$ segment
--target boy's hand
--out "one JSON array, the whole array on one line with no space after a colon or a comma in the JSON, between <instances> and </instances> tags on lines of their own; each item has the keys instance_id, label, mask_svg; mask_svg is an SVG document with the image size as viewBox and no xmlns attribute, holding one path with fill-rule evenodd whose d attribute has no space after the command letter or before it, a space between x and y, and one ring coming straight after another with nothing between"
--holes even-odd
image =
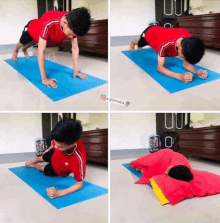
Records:
<instances>
[{"instance_id":1,"label":"boy's hand","mask_svg":"<svg viewBox=\"0 0 220 223\"><path fill-rule=\"evenodd\" d=\"M135 43L134 45L133 41L131 41L129 48L130 51L133 51L135 47Z\"/></svg>"},{"instance_id":2,"label":"boy's hand","mask_svg":"<svg viewBox=\"0 0 220 223\"><path fill-rule=\"evenodd\" d=\"M49 198L53 199L59 197L60 195L59 191L55 188L53 187L45 189L47 190L47 194Z\"/></svg>"},{"instance_id":3,"label":"boy's hand","mask_svg":"<svg viewBox=\"0 0 220 223\"><path fill-rule=\"evenodd\" d=\"M187 72L181 75L181 79L184 83L188 83L192 81L192 76L193 76L191 72Z\"/></svg>"},{"instance_id":4,"label":"boy's hand","mask_svg":"<svg viewBox=\"0 0 220 223\"><path fill-rule=\"evenodd\" d=\"M57 85L58 84L54 83L58 81L55 79L50 79L46 78L42 80L42 83L48 87L58 88L57 87Z\"/></svg>"},{"instance_id":5,"label":"boy's hand","mask_svg":"<svg viewBox=\"0 0 220 223\"><path fill-rule=\"evenodd\" d=\"M205 70L200 70L202 69L198 70L197 75L198 73L198 76L202 79L206 79L207 77L207 71Z\"/></svg>"},{"instance_id":6,"label":"boy's hand","mask_svg":"<svg viewBox=\"0 0 220 223\"><path fill-rule=\"evenodd\" d=\"M86 80L87 78L88 77L84 75L77 72L75 72L73 76L75 79L77 76L83 80Z\"/></svg>"}]
</instances>

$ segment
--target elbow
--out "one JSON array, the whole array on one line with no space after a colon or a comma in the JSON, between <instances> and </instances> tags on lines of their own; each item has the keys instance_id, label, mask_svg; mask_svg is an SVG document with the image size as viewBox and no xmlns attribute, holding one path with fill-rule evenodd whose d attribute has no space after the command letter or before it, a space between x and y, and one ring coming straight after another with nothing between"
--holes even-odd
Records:
<instances>
[{"instance_id":1,"label":"elbow","mask_svg":"<svg viewBox=\"0 0 220 223\"><path fill-rule=\"evenodd\" d=\"M83 182L79 182L78 185L78 190L82 189L83 187Z\"/></svg>"},{"instance_id":2,"label":"elbow","mask_svg":"<svg viewBox=\"0 0 220 223\"><path fill-rule=\"evenodd\" d=\"M162 68L163 67L159 66L157 67L157 71L161 73L162 72Z\"/></svg>"}]
</instances>

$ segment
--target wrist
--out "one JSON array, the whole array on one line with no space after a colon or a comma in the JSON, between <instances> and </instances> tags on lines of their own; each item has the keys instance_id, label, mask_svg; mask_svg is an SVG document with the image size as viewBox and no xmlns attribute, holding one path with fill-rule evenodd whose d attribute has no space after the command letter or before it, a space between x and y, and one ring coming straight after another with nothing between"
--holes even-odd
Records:
<instances>
[{"instance_id":1,"label":"wrist","mask_svg":"<svg viewBox=\"0 0 220 223\"><path fill-rule=\"evenodd\" d=\"M64 195L63 191L58 191L58 197L60 197L64 196Z\"/></svg>"},{"instance_id":2,"label":"wrist","mask_svg":"<svg viewBox=\"0 0 220 223\"><path fill-rule=\"evenodd\" d=\"M177 79L183 81L183 75L181 74L177 74Z\"/></svg>"}]
</instances>

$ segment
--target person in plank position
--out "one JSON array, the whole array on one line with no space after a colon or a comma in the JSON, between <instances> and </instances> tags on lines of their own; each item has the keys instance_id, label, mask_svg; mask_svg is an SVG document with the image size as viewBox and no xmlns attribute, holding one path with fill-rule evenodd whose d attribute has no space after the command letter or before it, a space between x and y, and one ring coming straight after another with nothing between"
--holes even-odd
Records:
<instances>
[{"instance_id":1,"label":"person in plank position","mask_svg":"<svg viewBox=\"0 0 220 223\"><path fill-rule=\"evenodd\" d=\"M20 39L16 46L14 51L12 55L12 60L16 60L19 49L21 48L24 53L25 57L29 57L27 49L37 43L38 45L38 54L37 52L38 61L42 82L45 86L57 88L56 79L49 79L46 74L45 67L45 52L46 46L54 46L62 42L67 38L71 38L72 50L72 56L73 60L74 72L73 77L78 77L84 80L86 79L86 76L78 72L78 65L79 49L77 40L77 36L83 36L87 33L90 28L91 22L91 18L89 10L84 7L74 9L70 12L64 11L49 11L43 14L42 18L32 20L25 26Z\"/></svg>"},{"instance_id":2,"label":"person in plank position","mask_svg":"<svg viewBox=\"0 0 220 223\"><path fill-rule=\"evenodd\" d=\"M138 39L131 41L129 49L131 51L135 49L135 46L137 46L139 50L143 47L149 45L157 52L158 56L158 63L157 68L159 72L165 75L179 80L185 82L183 83L188 83L192 81L192 73L195 73L199 77L203 79L207 78L207 70L198 70L192 65L199 62L202 58L205 52L204 42L201 39L193 37L191 33L184 29L180 28L165 28L158 26L154 24L150 24L150 26L146 29L144 31L141 35L139 41ZM165 66L165 61L166 57L175 57L178 56L183 59L183 64L184 68L189 71L183 74L177 73L170 70Z\"/></svg>"},{"instance_id":3,"label":"person in plank position","mask_svg":"<svg viewBox=\"0 0 220 223\"><path fill-rule=\"evenodd\" d=\"M48 197L53 198L64 196L68 194L73 193L79 190L83 187L83 181L85 177L86 169L86 155L85 148L82 142L79 140L82 133L82 127L81 122L77 120L67 119L59 122L51 132L51 139L53 139L52 143L50 148L46 150L42 156L37 157L35 161L29 161L25 163L26 167L30 167L35 168L46 175L51 177L58 176L66 177L73 172L74 177L77 182L73 185L66 189L62 190L58 190L53 187L47 189L47 193ZM40 162L49 162L45 165L39 165Z\"/></svg>"}]
</instances>

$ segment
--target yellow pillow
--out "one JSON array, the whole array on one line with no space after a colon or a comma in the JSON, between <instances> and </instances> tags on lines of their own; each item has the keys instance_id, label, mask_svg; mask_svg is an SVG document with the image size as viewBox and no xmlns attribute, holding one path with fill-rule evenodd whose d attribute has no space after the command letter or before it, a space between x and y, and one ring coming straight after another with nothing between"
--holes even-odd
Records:
<instances>
[{"instance_id":1,"label":"yellow pillow","mask_svg":"<svg viewBox=\"0 0 220 223\"><path fill-rule=\"evenodd\" d=\"M169 203L170 203L164 195L162 191L153 178L151 178L150 181L151 184L154 192L159 200L161 205L163 205Z\"/></svg>"}]
</instances>

